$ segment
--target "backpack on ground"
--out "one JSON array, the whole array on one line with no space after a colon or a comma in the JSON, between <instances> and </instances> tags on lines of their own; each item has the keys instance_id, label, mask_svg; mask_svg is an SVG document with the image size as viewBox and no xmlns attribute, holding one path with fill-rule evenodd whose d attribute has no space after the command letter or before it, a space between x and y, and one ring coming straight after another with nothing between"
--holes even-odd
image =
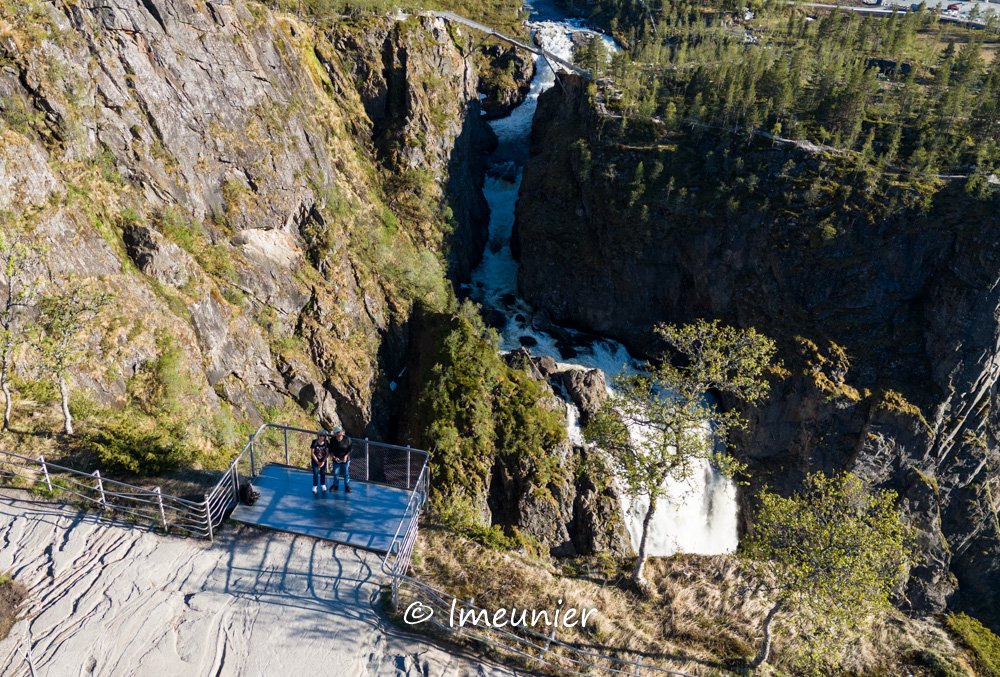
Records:
<instances>
[{"instance_id":1,"label":"backpack on ground","mask_svg":"<svg viewBox=\"0 0 1000 677\"><path fill-rule=\"evenodd\" d=\"M247 482L240 486L240 498L243 503L249 506L254 505L260 497L260 492L253 487L251 483Z\"/></svg>"}]
</instances>

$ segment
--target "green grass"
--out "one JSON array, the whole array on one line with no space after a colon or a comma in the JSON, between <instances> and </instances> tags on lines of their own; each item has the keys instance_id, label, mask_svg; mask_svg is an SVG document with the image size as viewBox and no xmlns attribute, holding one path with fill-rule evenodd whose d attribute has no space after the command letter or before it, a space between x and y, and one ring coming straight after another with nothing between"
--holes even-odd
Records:
<instances>
[{"instance_id":1,"label":"green grass","mask_svg":"<svg viewBox=\"0 0 1000 677\"><path fill-rule=\"evenodd\" d=\"M950 631L973 653L981 671L982 677L1000 677L1000 638L977 620L963 613L950 614L945 618L945 622Z\"/></svg>"}]
</instances>

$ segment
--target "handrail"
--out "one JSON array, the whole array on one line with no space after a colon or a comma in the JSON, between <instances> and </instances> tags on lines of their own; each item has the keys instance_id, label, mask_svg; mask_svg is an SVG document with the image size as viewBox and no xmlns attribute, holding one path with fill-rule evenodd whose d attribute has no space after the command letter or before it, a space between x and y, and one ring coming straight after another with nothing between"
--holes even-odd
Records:
<instances>
[{"instance_id":1,"label":"handrail","mask_svg":"<svg viewBox=\"0 0 1000 677\"><path fill-rule=\"evenodd\" d=\"M101 510L111 510L161 525L165 531L177 531L192 535L203 536L211 534L205 517L210 514L207 503L200 503L161 493L158 488L152 490L101 476L100 472L88 473L45 461L43 457L31 458L0 450L0 461L9 475L31 482L41 483L51 491L57 491L97 505ZM53 477L52 472L60 473L59 477Z\"/></svg>"},{"instance_id":2,"label":"handrail","mask_svg":"<svg viewBox=\"0 0 1000 677\"><path fill-rule=\"evenodd\" d=\"M43 482L52 490L50 468L70 475L69 481L80 488L79 492L59 485L60 490L110 509L164 525L164 529L213 540L215 527L222 522L225 512L238 501L239 463L260 433L269 427L314 434L318 432L276 424L265 423L261 426L201 503L195 502L122 482L101 477L99 472L91 474L47 462L41 456L34 459L3 451L0 455L20 462L7 461L7 466L26 468L40 467L45 479L25 476L12 470L7 470L13 475L30 481ZM596 653L556 640L554 632L547 636L531 628L506 629L489 627L488 632L474 625L456 628L438 621L434 615L431 620L437 626L448 632L483 642L499 649L573 675L595 674L638 675L640 669L659 674L692 677L686 673ZM407 575L418 534L418 522L429 492L428 452L375 442L380 446L424 455L424 459L403 513L381 565L382 572L390 578L393 608L398 611L401 596L444 613L455 606L475 614L487 611ZM146 505L121 505L108 501L107 497ZM98 482L97 486L90 486L72 477L85 477ZM108 490L107 486L129 488L133 493ZM99 492L100 498L85 495L82 491Z\"/></svg>"},{"instance_id":3,"label":"handrail","mask_svg":"<svg viewBox=\"0 0 1000 677\"><path fill-rule=\"evenodd\" d=\"M101 480L106 484L113 484L134 489L143 493L155 494L152 490L101 476ZM93 477L92 473L86 473L82 471L58 465L49 461L44 461L46 468L53 468L63 472L89 477ZM198 507L204 504L181 498L163 494L163 499L170 499L183 504L193 507ZM0 454L12 457L35 464L39 463L38 459L26 457L6 451L0 450Z\"/></svg>"},{"instance_id":4,"label":"handrail","mask_svg":"<svg viewBox=\"0 0 1000 677\"><path fill-rule=\"evenodd\" d=\"M267 422L259 426L216 483L200 502L174 496L101 476L99 472L92 474L45 461L42 456L35 459L0 450L0 459L7 457L10 466L43 474L47 488L53 490L49 470L67 476L61 481L72 486L58 486L60 491L98 505L103 509L110 509L159 523L167 530L171 529L214 540L215 529L222 524L227 511L238 504L240 479L245 474L240 471L240 464L245 463L248 451L251 459L251 481L256 478L255 443L260 435L269 428L285 431L285 458L288 454L287 432L291 431L313 435L330 435L326 432ZM417 489L425 485L427 480L429 454L422 450L358 438L350 438L356 443L363 446L366 468L370 469L371 447L386 451L395 451L407 454L405 488L419 494ZM28 481L43 481L11 470L12 475ZM412 494L405 510L410 511L413 498ZM405 514L397 530L397 536L405 520ZM89 496L86 492L96 492L100 497ZM420 465L410 465L414 456ZM413 471L418 469L417 478L413 480ZM130 502L130 507L115 501ZM414 514L419 513L420 505L414 508ZM87 483L97 481L96 487Z\"/></svg>"},{"instance_id":5,"label":"handrail","mask_svg":"<svg viewBox=\"0 0 1000 677\"><path fill-rule=\"evenodd\" d=\"M426 500L429 481L429 467L425 467L422 471L381 565L382 572L390 578L391 598L394 611L399 612L401 596L437 610L429 620L436 626L451 634L480 641L499 649L572 675L640 675L639 669L652 673L682 677L694 677L686 673L640 662L621 659L580 648L556 639L554 632L548 636L529 628L519 628L527 637L501 628L490 628L488 633L474 625L457 628L437 620L438 613L448 614L454 605L464 611L471 610L475 616L484 611L489 618L490 612L407 575L413 548L417 540L419 514ZM408 527L401 537L401 531L405 523Z\"/></svg>"}]
</instances>

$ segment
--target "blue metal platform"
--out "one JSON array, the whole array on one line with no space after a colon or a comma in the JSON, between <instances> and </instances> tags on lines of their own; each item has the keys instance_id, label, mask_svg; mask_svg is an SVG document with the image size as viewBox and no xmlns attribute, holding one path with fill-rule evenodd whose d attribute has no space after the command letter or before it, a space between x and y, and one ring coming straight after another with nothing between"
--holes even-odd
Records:
<instances>
[{"instance_id":1,"label":"blue metal platform","mask_svg":"<svg viewBox=\"0 0 1000 677\"><path fill-rule=\"evenodd\" d=\"M232 512L231 519L244 523L336 542L359 548L381 552L387 551L398 529L404 534L410 524L399 524L405 518L408 523L412 518L406 515L406 508L412 492L404 489L352 479L352 494L346 494L341 481L340 491L312 494L312 471L276 464L267 464L253 484L260 493L260 497L253 507L240 503Z\"/></svg>"}]
</instances>

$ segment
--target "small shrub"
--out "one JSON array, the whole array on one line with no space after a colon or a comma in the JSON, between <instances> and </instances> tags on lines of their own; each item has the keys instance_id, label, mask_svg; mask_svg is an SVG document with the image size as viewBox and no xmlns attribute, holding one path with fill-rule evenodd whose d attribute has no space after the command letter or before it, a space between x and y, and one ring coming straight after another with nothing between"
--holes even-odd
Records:
<instances>
[{"instance_id":1,"label":"small shrub","mask_svg":"<svg viewBox=\"0 0 1000 677\"><path fill-rule=\"evenodd\" d=\"M963 613L950 614L944 619L948 628L974 655L984 677L1000 677L1000 638L977 620Z\"/></svg>"},{"instance_id":2,"label":"small shrub","mask_svg":"<svg viewBox=\"0 0 1000 677\"><path fill-rule=\"evenodd\" d=\"M55 480L52 480L53 487L50 491L43 477L39 477L31 488L30 491L33 495L45 498L52 499L57 498L61 490Z\"/></svg>"},{"instance_id":3,"label":"small shrub","mask_svg":"<svg viewBox=\"0 0 1000 677\"><path fill-rule=\"evenodd\" d=\"M912 661L916 665L926 668L929 674L935 677L966 677L967 673L956 661L933 650L924 648L915 651L909 656Z\"/></svg>"},{"instance_id":4,"label":"small shrub","mask_svg":"<svg viewBox=\"0 0 1000 677\"><path fill-rule=\"evenodd\" d=\"M193 456L191 451L172 439L162 429L149 432L136 429L133 422L127 419L111 422L104 429L88 434L83 441L85 446L97 454L102 467L114 471L122 471L144 476L156 476L175 470L183 463L190 461Z\"/></svg>"},{"instance_id":5,"label":"small shrub","mask_svg":"<svg viewBox=\"0 0 1000 677\"><path fill-rule=\"evenodd\" d=\"M47 404L58 400L58 393L55 384L49 381L26 379L21 379L14 375L11 379L12 389L26 399L31 400L40 404Z\"/></svg>"}]
</instances>

